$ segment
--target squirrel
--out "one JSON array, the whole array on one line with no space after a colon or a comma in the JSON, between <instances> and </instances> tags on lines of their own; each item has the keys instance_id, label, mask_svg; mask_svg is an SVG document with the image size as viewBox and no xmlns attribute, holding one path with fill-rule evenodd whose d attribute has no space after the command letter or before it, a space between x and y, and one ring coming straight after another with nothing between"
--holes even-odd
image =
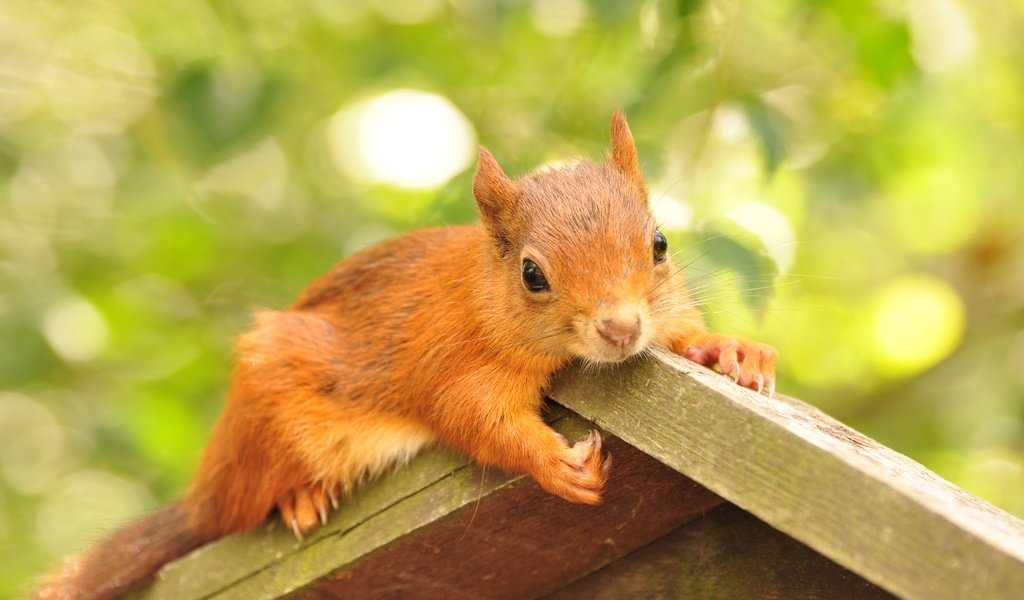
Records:
<instances>
[{"instance_id":1,"label":"squirrel","mask_svg":"<svg viewBox=\"0 0 1024 600\"><path fill-rule=\"evenodd\" d=\"M556 371L571 362L614 363L658 347L733 376L739 385L772 395L775 384L775 349L743 338L708 331L699 308L654 221L633 137L621 111L612 117L610 153L601 164L583 160L510 180L488 149L481 147L472 187L482 224L432 228L406 234L360 251L311 284L287 310L259 312L252 329L240 337L230 393L191 485L180 499L114 533L43 581L37 598L105 599L119 595L150 578L163 564L223 535L256 527L275 510L299 539L327 521L328 513L357 484L436 441L461 451L480 464L530 476L545 490L571 502L599 505L611 463L596 432L573 445L545 424L540 414L545 386Z\"/></svg>"}]
</instances>

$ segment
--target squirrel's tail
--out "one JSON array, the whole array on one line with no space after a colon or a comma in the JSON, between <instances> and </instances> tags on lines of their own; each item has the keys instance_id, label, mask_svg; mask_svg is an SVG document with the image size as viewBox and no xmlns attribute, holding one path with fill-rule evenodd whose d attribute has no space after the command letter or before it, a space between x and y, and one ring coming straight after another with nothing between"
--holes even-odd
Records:
<instances>
[{"instance_id":1,"label":"squirrel's tail","mask_svg":"<svg viewBox=\"0 0 1024 600\"><path fill-rule=\"evenodd\" d=\"M187 512L181 499L123 527L94 545L85 553L67 560L60 569L43 580L35 594L36 600L106 600L122 594L148 579L164 564L184 555L209 540L190 526Z\"/></svg>"}]
</instances>

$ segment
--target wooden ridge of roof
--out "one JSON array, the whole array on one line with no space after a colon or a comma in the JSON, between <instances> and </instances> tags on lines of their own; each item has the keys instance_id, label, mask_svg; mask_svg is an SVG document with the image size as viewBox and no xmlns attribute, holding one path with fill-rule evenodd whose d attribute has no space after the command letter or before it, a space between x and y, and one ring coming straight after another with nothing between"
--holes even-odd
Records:
<instances>
[{"instance_id":1,"label":"wooden ridge of roof","mask_svg":"<svg viewBox=\"0 0 1024 600\"><path fill-rule=\"evenodd\" d=\"M917 463L881 445L802 402L782 396L769 398L735 386L728 379L679 358L640 359L600 370L568 370L557 378L550 389L549 421L569 439L579 439L597 425L615 462L602 506L573 505L547 494L528 478L486 470L443 448L431 449L395 472L366 485L333 514L327 525L300 544L273 518L265 529L218 540L165 567L152 584L131 596L150 599L255 598L749 598L756 597L957 599L1024 598L1024 522L959 489Z\"/></svg>"}]
</instances>

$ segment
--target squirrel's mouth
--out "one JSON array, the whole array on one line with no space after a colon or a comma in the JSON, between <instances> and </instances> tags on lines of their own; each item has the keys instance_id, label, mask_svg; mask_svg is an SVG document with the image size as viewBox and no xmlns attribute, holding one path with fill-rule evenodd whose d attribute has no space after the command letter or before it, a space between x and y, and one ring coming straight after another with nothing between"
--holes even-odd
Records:
<instances>
[{"instance_id":1,"label":"squirrel's mouth","mask_svg":"<svg viewBox=\"0 0 1024 600\"><path fill-rule=\"evenodd\" d=\"M589 361L599 363L617 363L628 359L640 353L644 350L645 346L638 340L624 346L610 344L601 339L595 340L587 340L581 352L577 352L581 357Z\"/></svg>"},{"instance_id":2,"label":"squirrel's mouth","mask_svg":"<svg viewBox=\"0 0 1024 600\"><path fill-rule=\"evenodd\" d=\"M603 319L588 317L573 319L571 326L575 334L575 340L569 344L570 352L587 361L595 363L615 363L624 361L642 352L651 341L647 319L638 313L625 319Z\"/></svg>"}]
</instances>

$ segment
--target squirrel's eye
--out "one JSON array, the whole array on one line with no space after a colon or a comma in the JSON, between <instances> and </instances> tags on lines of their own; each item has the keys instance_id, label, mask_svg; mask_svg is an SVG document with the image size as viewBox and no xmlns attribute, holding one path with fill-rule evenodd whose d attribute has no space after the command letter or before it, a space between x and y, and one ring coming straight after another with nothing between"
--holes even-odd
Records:
<instances>
[{"instance_id":1,"label":"squirrel's eye","mask_svg":"<svg viewBox=\"0 0 1024 600\"><path fill-rule=\"evenodd\" d=\"M664 261L666 258L668 248L668 244L667 240L660 230L656 230L653 239L652 248L654 263L658 264Z\"/></svg>"},{"instance_id":2,"label":"squirrel's eye","mask_svg":"<svg viewBox=\"0 0 1024 600\"><path fill-rule=\"evenodd\" d=\"M522 276L524 284L529 291L534 292L550 291L549 285L540 267L533 261L529 259L523 259Z\"/></svg>"}]
</instances>

